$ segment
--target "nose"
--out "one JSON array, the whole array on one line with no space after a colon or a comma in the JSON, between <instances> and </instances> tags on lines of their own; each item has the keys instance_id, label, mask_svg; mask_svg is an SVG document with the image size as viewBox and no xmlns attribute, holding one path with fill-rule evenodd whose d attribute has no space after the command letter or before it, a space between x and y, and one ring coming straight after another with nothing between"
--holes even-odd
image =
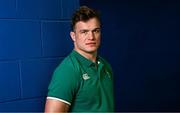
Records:
<instances>
[{"instance_id":1,"label":"nose","mask_svg":"<svg viewBox=\"0 0 180 113\"><path fill-rule=\"evenodd\" d=\"M89 40L93 40L95 37L95 35L92 30L91 32L89 32L88 40L89 38Z\"/></svg>"}]
</instances>

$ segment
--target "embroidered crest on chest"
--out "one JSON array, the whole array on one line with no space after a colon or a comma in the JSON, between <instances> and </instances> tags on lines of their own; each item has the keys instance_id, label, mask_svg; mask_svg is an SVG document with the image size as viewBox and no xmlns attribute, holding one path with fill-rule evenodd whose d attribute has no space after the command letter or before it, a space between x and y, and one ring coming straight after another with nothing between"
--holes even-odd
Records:
<instances>
[{"instance_id":1,"label":"embroidered crest on chest","mask_svg":"<svg viewBox=\"0 0 180 113\"><path fill-rule=\"evenodd\" d=\"M86 80L90 79L89 75L86 73L85 72L82 76L84 80Z\"/></svg>"}]
</instances>

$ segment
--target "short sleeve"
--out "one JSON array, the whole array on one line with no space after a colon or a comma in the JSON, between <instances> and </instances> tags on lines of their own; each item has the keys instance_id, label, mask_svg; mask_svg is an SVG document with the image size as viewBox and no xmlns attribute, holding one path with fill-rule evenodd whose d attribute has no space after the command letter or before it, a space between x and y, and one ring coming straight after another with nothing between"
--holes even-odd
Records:
<instances>
[{"instance_id":1,"label":"short sleeve","mask_svg":"<svg viewBox=\"0 0 180 113\"><path fill-rule=\"evenodd\" d=\"M57 67L53 74L52 79L49 85L48 90L48 98L54 98L64 102L68 104L71 104L72 102L72 100L78 89L78 82L79 84L77 73L76 73L74 68L72 67L74 66L68 65L61 64L61 65L58 66L60 67Z\"/></svg>"}]
</instances>

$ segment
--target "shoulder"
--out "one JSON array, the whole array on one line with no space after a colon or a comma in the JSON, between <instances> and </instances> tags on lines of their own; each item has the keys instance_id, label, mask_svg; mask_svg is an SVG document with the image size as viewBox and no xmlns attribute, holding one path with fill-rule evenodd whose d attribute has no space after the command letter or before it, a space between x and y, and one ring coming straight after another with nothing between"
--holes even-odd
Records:
<instances>
[{"instance_id":1,"label":"shoulder","mask_svg":"<svg viewBox=\"0 0 180 113\"><path fill-rule=\"evenodd\" d=\"M99 60L106 66L110 67L111 69L111 65L110 64L106 59L99 56Z\"/></svg>"},{"instance_id":2,"label":"shoulder","mask_svg":"<svg viewBox=\"0 0 180 113\"><path fill-rule=\"evenodd\" d=\"M48 96L51 97L56 97L60 99L64 100L70 103L72 102L73 95L75 95L79 88L80 84L80 80L81 80L79 76L80 76L79 71L78 71L75 63L75 59L70 57L72 56L70 55L66 57L62 61L57 67L54 72L52 76L52 78L48 88Z\"/></svg>"},{"instance_id":3,"label":"shoulder","mask_svg":"<svg viewBox=\"0 0 180 113\"><path fill-rule=\"evenodd\" d=\"M56 68L53 75L56 76L61 76L66 77L64 76L69 77L77 77L79 74L78 64L76 59L70 54L71 55L69 55L62 60L62 61Z\"/></svg>"},{"instance_id":4,"label":"shoulder","mask_svg":"<svg viewBox=\"0 0 180 113\"><path fill-rule=\"evenodd\" d=\"M68 86L66 87L71 86L75 86L79 83L80 79L79 75L80 76L79 72L80 73L77 69L77 68L74 63L74 59L73 61L70 55L66 57L65 56L64 60L61 61L61 62L56 68L53 73L49 87L50 89L55 86L58 86L56 87L60 86L63 87L61 86L65 87Z\"/></svg>"},{"instance_id":5,"label":"shoulder","mask_svg":"<svg viewBox=\"0 0 180 113\"><path fill-rule=\"evenodd\" d=\"M58 66L57 68L60 69L70 69L68 68L76 70L77 66L78 66L78 62L76 58L70 54L69 56L68 54L68 56L63 59L65 60L62 60L62 61Z\"/></svg>"},{"instance_id":6,"label":"shoulder","mask_svg":"<svg viewBox=\"0 0 180 113\"><path fill-rule=\"evenodd\" d=\"M100 63L101 61L104 65L106 69L108 69L112 74L112 69L111 65L106 59L99 56Z\"/></svg>"}]
</instances>

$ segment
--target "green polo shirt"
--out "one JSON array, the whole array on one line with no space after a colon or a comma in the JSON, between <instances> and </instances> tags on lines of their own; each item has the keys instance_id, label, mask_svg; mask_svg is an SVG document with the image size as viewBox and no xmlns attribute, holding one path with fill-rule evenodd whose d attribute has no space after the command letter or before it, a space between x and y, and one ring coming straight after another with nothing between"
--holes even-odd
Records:
<instances>
[{"instance_id":1,"label":"green polo shirt","mask_svg":"<svg viewBox=\"0 0 180 113\"><path fill-rule=\"evenodd\" d=\"M93 63L92 61L87 59L81 55L77 52L73 50L70 54L70 55L66 57L56 69L54 72L53 76L48 89L48 99L55 99L63 102L70 105L70 111L73 112L113 112L114 110L114 101L113 88L113 84L112 71L110 66L103 58L99 57L97 59L97 63Z\"/></svg>"}]
</instances>

